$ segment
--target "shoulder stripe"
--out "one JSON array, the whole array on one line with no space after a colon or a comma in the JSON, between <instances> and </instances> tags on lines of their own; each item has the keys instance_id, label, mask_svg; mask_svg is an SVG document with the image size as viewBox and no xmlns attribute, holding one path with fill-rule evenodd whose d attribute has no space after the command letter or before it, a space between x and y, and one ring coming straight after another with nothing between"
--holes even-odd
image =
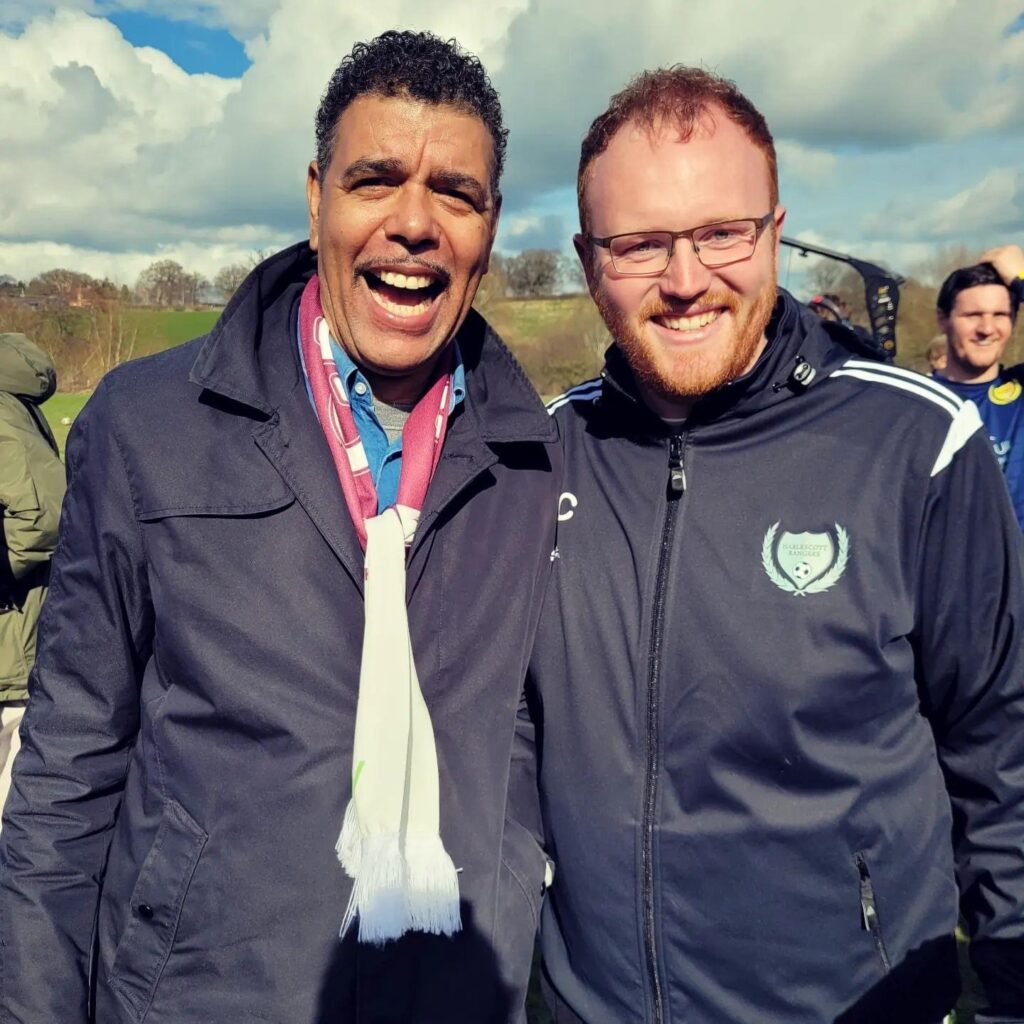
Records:
<instances>
[{"instance_id":1,"label":"shoulder stripe","mask_svg":"<svg viewBox=\"0 0 1024 1024\"><path fill-rule=\"evenodd\" d=\"M564 405L578 401L594 401L600 396L603 383L602 378L598 377L575 386L550 401L546 406L548 413L552 414Z\"/></svg>"},{"instance_id":2,"label":"shoulder stripe","mask_svg":"<svg viewBox=\"0 0 1024 1024\"><path fill-rule=\"evenodd\" d=\"M963 399L948 388L928 376L906 369L877 362L857 359L851 359L846 361L843 368L871 370L884 375L888 375L909 381L932 390L937 394L945 398L952 400L958 410L963 404Z\"/></svg>"},{"instance_id":3,"label":"shoulder stripe","mask_svg":"<svg viewBox=\"0 0 1024 1024\"><path fill-rule=\"evenodd\" d=\"M963 404L950 393L941 393L929 388L922 386L916 375L911 375L911 380L901 376L883 374L872 370L849 368L844 367L832 372L832 377L849 376L873 383L884 384L927 400L941 408L952 417L956 417Z\"/></svg>"},{"instance_id":4,"label":"shoulder stripe","mask_svg":"<svg viewBox=\"0 0 1024 1024\"><path fill-rule=\"evenodd\" d=\"M954 456L962 449L973 434L984 426L974 402L966 401L953 419L944 442L931 471L931 478L935 476L950 465Z\"/></svg>"}]
</instances>

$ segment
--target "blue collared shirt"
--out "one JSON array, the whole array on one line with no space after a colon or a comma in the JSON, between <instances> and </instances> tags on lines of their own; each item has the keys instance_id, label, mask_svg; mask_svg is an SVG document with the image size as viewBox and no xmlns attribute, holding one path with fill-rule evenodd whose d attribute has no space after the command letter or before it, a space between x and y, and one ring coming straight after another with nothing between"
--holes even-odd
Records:
<instances>
[{"instance_id":1,"label":"blue collared shirt","mask_svg":"<svg viewBox=\"0 0 1024 1024\"><path fill-rule=\"evenodd\" d=\"M332 336L331 346L339 376L344 384L349 400L354 422L363 445L378 499L378 513L396 502L400 477L403 439L401 435L390 443L374 409L372 392L369 382L343 348ZM465 398L465 371L457 341L453 341L454 365L452 373L452 391L449 404L449 415ZM312 398L300 344L299 352L308 396Z\"/></svg>"}]
</instances>

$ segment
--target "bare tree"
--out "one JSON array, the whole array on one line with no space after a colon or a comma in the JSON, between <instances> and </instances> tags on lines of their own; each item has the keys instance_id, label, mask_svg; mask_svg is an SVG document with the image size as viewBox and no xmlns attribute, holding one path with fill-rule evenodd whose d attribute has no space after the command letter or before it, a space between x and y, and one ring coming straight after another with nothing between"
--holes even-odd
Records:
<instances>
[{"instance_id":1,"label":"bare tree","mask_svg":"<svg viewBox=\"0 0 1024 1024\"><path fill-rule=\"evenodd\" d=\"M226 302L232 297L247 276L250 271L251 267L241 263L232 263L221 268L214 277L214 285L222 294Z\"/></svg>"},{"instance_id":2,"label":"bare tree","mask_svg":"<svg viewBox=\"0 0 1024 1024\"><path fill-rule=\"evenodd\" d=\"M133 356L138 335L138 327L128 325L124 304L112 300L94 311L90 323L87 354L82 367L91 379L94 380Z\"/></svg>"},{"instance_id":3,"label":"bare tree","mask_svg":"<svg viewBox=\"0 0 1024 1024\"><path fill-rule=\"evenodd\" d=\"M187 286L186 280L187 274L183 267L175 261L167 259L154 262L141 272L137 283L136 289L143 301L160 306L169 306L177 303L184 304L184 293Z\"/></svg>"},{"instance_id":4,"label":"bare tree","mask_svg":"<svg viewBox=\"0 0 1024 1024\"><path fill-rule=\"evenodd\" d=\"M507 259L506 264L509 287L515 295L523 297L538 297L551 294L558 282L560 271L560 256L556 250L544 249L529 249Z\"/></svg>"}]
</instances>

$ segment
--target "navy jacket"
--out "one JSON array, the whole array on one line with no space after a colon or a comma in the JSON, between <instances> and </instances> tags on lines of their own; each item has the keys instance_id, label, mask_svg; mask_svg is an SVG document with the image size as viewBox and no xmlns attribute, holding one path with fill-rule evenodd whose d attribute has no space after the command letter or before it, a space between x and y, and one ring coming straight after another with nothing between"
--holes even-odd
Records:
<instances>
[{"instance_id":1,"label":"navy jacket","mask_svg":"<svg viewBox=\"0 0 1024 1024\"><path fill-rule=\"evenodd\" d=\"M972 952L994 1003L1011 1013L1024 1013L1024 594L1021 537L975 408L918 374L853 357L818 321L783 292L769 329L770 346L751 373L700 402L676 434L642 406L622 357L612 349L604 375L552 403L566 458L556 560L532 662L530 696L537 721L544 823L558 871L541 919L546 975L562 1022L674 1024L936 1022L954 1002L958 991L954 936L959 904L975 937Z\"/></svg>"},{"instance_id":2,"label":"navy jacket","mask_svg":"<svg viewBox=\"0 0 1024 1024\"><path fill-rule=\"evenodd\" d=\"M413 934L377 950L337 936L351 886L333 851L349 789L362 628L362 554L298 366L294 332L300 291L316 265L306 245L273 256L250 276L209 337L117 369L105 379L76 423L68 448L70 485L2 839L0 1020L7 1024L313 1024L393 1024L520 1020L547 863L529 831L506 814L516 715L554 538L551 513L557 492L555 428L515 360L475 313L459 335L468 395L453 416L410 555L408 578L410 625L423 693L431 711L440 763L442 836L460 872L464 931L454 939Z\"/></svg>"}]
</instances>

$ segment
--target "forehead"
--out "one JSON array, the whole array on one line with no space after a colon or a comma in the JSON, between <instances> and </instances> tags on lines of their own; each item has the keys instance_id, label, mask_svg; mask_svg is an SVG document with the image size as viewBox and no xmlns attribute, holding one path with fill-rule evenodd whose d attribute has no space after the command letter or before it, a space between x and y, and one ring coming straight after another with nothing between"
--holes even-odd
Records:
<instances>
[{"instance_id":1,"label":"forehead","mask_svg":"<svg viewBox=\"0 0 1024 1024\"><path fill-rule=\"evenodd\" d=\"M425 163L473 174L485 182L489 177L493 160L493 144L487 127L478 116L450 104L433 104L402 96L394 97L369 94L356 97L341 114L336 129L332 167L342 169L356 160L397 159L411 172Z\"/></svg>"},{"instance_id":2,"label":"forehead","mask_svg":"<svg viewBox=\"0 0 1024 1024\"><path fill-rule=\"evenodd\" d=\"M628 122L613 136L606 150L593 160L585 198L595 235L604 235L633 230L660 228L678 230L724 219L761 216L771 209L771 189L767 158L742 129L721 112L707 112L687 141L681 141L676 127L665 124L652 132Z\"/></svg>"},{"instance_id":3,"label":"forehead","mask_svg":"<svg viewBox=\"0 0 1024 1024\"><path fill-rule=\"evenodd\" d=\"M1009 291L1005 286L997 284L989 284L975 286L961 291L956 295L953 306L953 312L958 314L981 313L1011 313L1011 307Z\"/></svg>"}]
</instances>

